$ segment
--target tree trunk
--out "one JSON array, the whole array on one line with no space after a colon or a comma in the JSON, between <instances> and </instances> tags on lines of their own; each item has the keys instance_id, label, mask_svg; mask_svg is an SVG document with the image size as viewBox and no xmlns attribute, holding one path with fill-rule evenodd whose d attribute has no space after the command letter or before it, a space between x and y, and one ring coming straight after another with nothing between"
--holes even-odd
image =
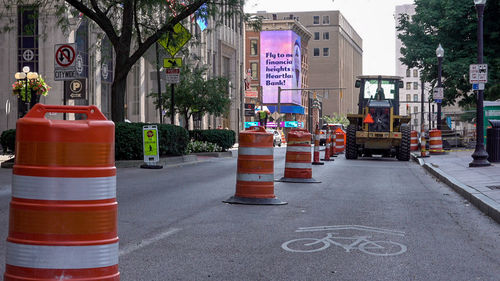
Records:
<instances>
[{"instance_id":1,"label":"tree trunk","mask_svg":"<svg viewBox=\"0 0 500 281\"><path fill-rule=\"evenodd\" d=\"M112 121L117 122L123 122L125 118L125 111L124 113L126 86L127 80L126 80L128 72L130 71L130 67L126 63L128 56L123 54L117 53L116 57L115 66L115 75L112 86L111 93L111 117Z\"/></svg>"},{"instance_id":2,"label":"tree trunk","mask_svg":"<svg viewBox=\"0 0 500 281\"><path fill-rule=\"evenodd\" d=\"M189 114L187 113L182 114L184 115L185 121L185 129L189 131Z\"/></svg>"}]
</instances>

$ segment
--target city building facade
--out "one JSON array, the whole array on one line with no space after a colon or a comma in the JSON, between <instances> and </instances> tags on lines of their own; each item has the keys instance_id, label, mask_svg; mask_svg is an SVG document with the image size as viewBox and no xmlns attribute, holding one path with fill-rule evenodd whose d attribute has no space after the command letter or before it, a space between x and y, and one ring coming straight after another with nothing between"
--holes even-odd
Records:
<instances>
[{"instance_id":1,"label":"city building facade","mask_svg":"<svg viewBox=\"0 0 500 281\"><path fill-rule=\"evenodd\" d=\"M56 105L96 105L109 119L111 115L111 87L114 76L113 61L114 57L113 48L100 29L82 15L76 18L70 18L70 24L67 30L63 30L58 24L54 11L30 6L18 6L0 20L0 25L5 26L11 25L11 29L0 34L0 64L5 65L0 70L0 86L2 90L0 96L0 131L15 128L17 118L18 98L12 94L12 85L16 80L14 76L16 72L21 72L24 66L30 66L30 71L39 73L51 88L47 96L40 96L40 103ZM243 105L241 101L243 97L244 50L243 25L242 15L234 12L232 16L225 17L217 25L212 17L208 19L207 30L202 31L195 20L186 19L183 23L193 36L191 41L198 40L197 44L186 44L191 55L184 58L184 63L201 64L206 65L208 69L207 77L222 76L229 80L228 91L231 101L230 109L227 115L219 117L208 115L192 117L189 129L227 128L239 132L242 128ZM156 68L155 60L151 58L155 51L154 46L133 66L127 77L127 87L125 95L125 119L134 122L160 122L160 113L154 104L155 99L149 95L157 91ZM75 46L78 64L76 68L85 85L86 93L81 99L64 98L65 81L56 81L56 75L61 75L57 70L58 66L56 53L59 46ZM177 114L175 118L175 124L185 127L185 120ZM163 112L162 121L170 124L170 117ZM60 119L62 116L55 115L48 118ZM66 118L74 120L75 115L71 114Z\"/></svg>"},{"instance_id":2,"label":"city building facade","mask_svg":"<svg viewBox=\"0 0 500 281\"><path fill-rule=\"evenodd\" d=\"M321 108L320 117L325 115L332 116L336 114L342 115L357 112L358 91L354 86L357 76L362 75L362 39L342 14L338 11L315 11L311 12L285 12L281 13L257 12L256 16L261 16L267 21L273 21L294 20L301 24L312 35L307 47L307 55L308 65L306 70L308 78L308 88L330 89L328 90L313 90L321 101Z\"/></svg>"}]
</instances>

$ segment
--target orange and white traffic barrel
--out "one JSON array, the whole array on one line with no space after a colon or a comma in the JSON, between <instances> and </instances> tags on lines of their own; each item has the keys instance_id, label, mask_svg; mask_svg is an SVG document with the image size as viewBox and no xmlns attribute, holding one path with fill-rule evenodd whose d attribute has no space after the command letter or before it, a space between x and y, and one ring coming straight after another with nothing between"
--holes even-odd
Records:
<instances>
[{"instance_id":1,"label":"orange and white traffic barrel","mask_svg":"<svg viewBox=\"0 0 500 281\"><path fill-rule=\"evenodd\" d=\"M311 148L311 134L305 129L292 129L289 133L286 154L284 176L278 181L285 182L308 183L320 183L312 177Z\"/></svg>"},{"instance_id":2,"label":"orange and white traffic barrel","mask_svg":"<svg viewBox=\"0 0 500 281\"><path fill-rule=\"evenodd\" d=\"M274 193L274 177L273 134L267 133L264 127L253 126L247 130L240 132L239 137L236 186L235 195L224 201L225 203L238 204L263 205L282 205L287 203L277 199Z\"/></svg>"},{"instance_id":3,"label":"orange and white traffic barrel","mask_svg":"<svg viewBox=\"0 0 500 281\"><path fill-rule=\"evenodd\" d=\"M336 131L335 134L335 151L333 151L337 154L343 153L344 151L344 133L340 131Z\"/></svg>"},{"instance_id":4,"label":"orange and white traffic barrel","mask_svg":"<svg viewBox=\"0 0 500 281\"><path fill-rule=\"evenodd\" d=\"M118 253L116 183L116 171L114 159L114 123L107 120L96 106L52 106L36 104L25 116L17 121L16 140L16 157L13 169L12 196L10 204L9 229L6 247L6 267L4 277L4 281L21 280L93 280L116 281L120 279L118 268ZM71 113L80 113L88 115L86 120L49 120L44 117L48 112Z\"/></svg>"},{"instance_id":5,"label":"orange and white traffic barrel","mask_svg":"<svg viewBox=\"0 0 500 281\"><path fill-rule=\"evenodd\" d=\"M418 132L413 130L411 131L411 135L410 150L413 151L417 151L418 149Z\"/></svg>"},{"instance_id":6,"label":"orange and white traffic barrel","mask_svg":"<svg viewBox=\"0 0 500 281\"><path fill-rule=\"evenodd\" d=\"M442 142L442 138L441 131L436 129L434 129L430 131L429 136L429 148L430 154L441 154L445 152L443 149Z\"/></svg>"},{"instance_id":7,"label":"orange and white traffic barrel","mask_svg":"<svg viewBox=\"0 0 500 281\"><path fill-rule=\"evenodd\" d=\"M324 165L324 162L320 162L320 131L318 126L316 126L315 135L313 135L314 141L314 149L313 160L312 164L315 165Z\"/></svg>"}]
</instances>

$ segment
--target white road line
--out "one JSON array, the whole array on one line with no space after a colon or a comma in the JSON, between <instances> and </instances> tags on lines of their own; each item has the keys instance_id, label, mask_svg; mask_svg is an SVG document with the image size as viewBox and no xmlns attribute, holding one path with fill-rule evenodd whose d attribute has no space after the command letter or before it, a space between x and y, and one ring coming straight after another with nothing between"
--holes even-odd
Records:
<instances>
[{"instance_id":1,"label":"white road line","mask_svg":"<svg viewBox=\"0 0 500 281\"><path fill-rule=\"evenodd\" d=\"M136 244L126 246L119 251L119 256L124 256L142 248L148 246L165 238L176 233L177 232L181 230L182 229L177 228L173 228L165 232L163 232L151 238L145 239Z\"/></svg>"}]
</instances>

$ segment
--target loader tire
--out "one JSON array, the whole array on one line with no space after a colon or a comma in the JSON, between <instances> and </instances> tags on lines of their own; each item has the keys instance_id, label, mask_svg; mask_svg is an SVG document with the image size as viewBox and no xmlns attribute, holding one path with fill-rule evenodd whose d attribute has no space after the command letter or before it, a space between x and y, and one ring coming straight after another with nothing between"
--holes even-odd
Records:
<instances>
[{"instance_id":1,"label":"loader tire","mask_svg":"<svg viewBox=\"0 0 500 281\"><path fill-rule=\"evenodd\" d=\"M356 142L356 126L352 125L349 125L347 129L346 146L346 151L345 155L346 159L356 159L358 158L358 154Z\"/></svg>"},{"instance_id":2,"label":"loader tire","mask_svg":"<svg viewBox=\"0 0 500 281\"><path fill-rule=\"evenodd\" d=\"M402 135L401 142L400 146L398 150L397 159L400 161L409 161L410 159L411 131L408 125L404 124L405 125L401 125L401 133Z\"/></svg>"}]
</instances>

